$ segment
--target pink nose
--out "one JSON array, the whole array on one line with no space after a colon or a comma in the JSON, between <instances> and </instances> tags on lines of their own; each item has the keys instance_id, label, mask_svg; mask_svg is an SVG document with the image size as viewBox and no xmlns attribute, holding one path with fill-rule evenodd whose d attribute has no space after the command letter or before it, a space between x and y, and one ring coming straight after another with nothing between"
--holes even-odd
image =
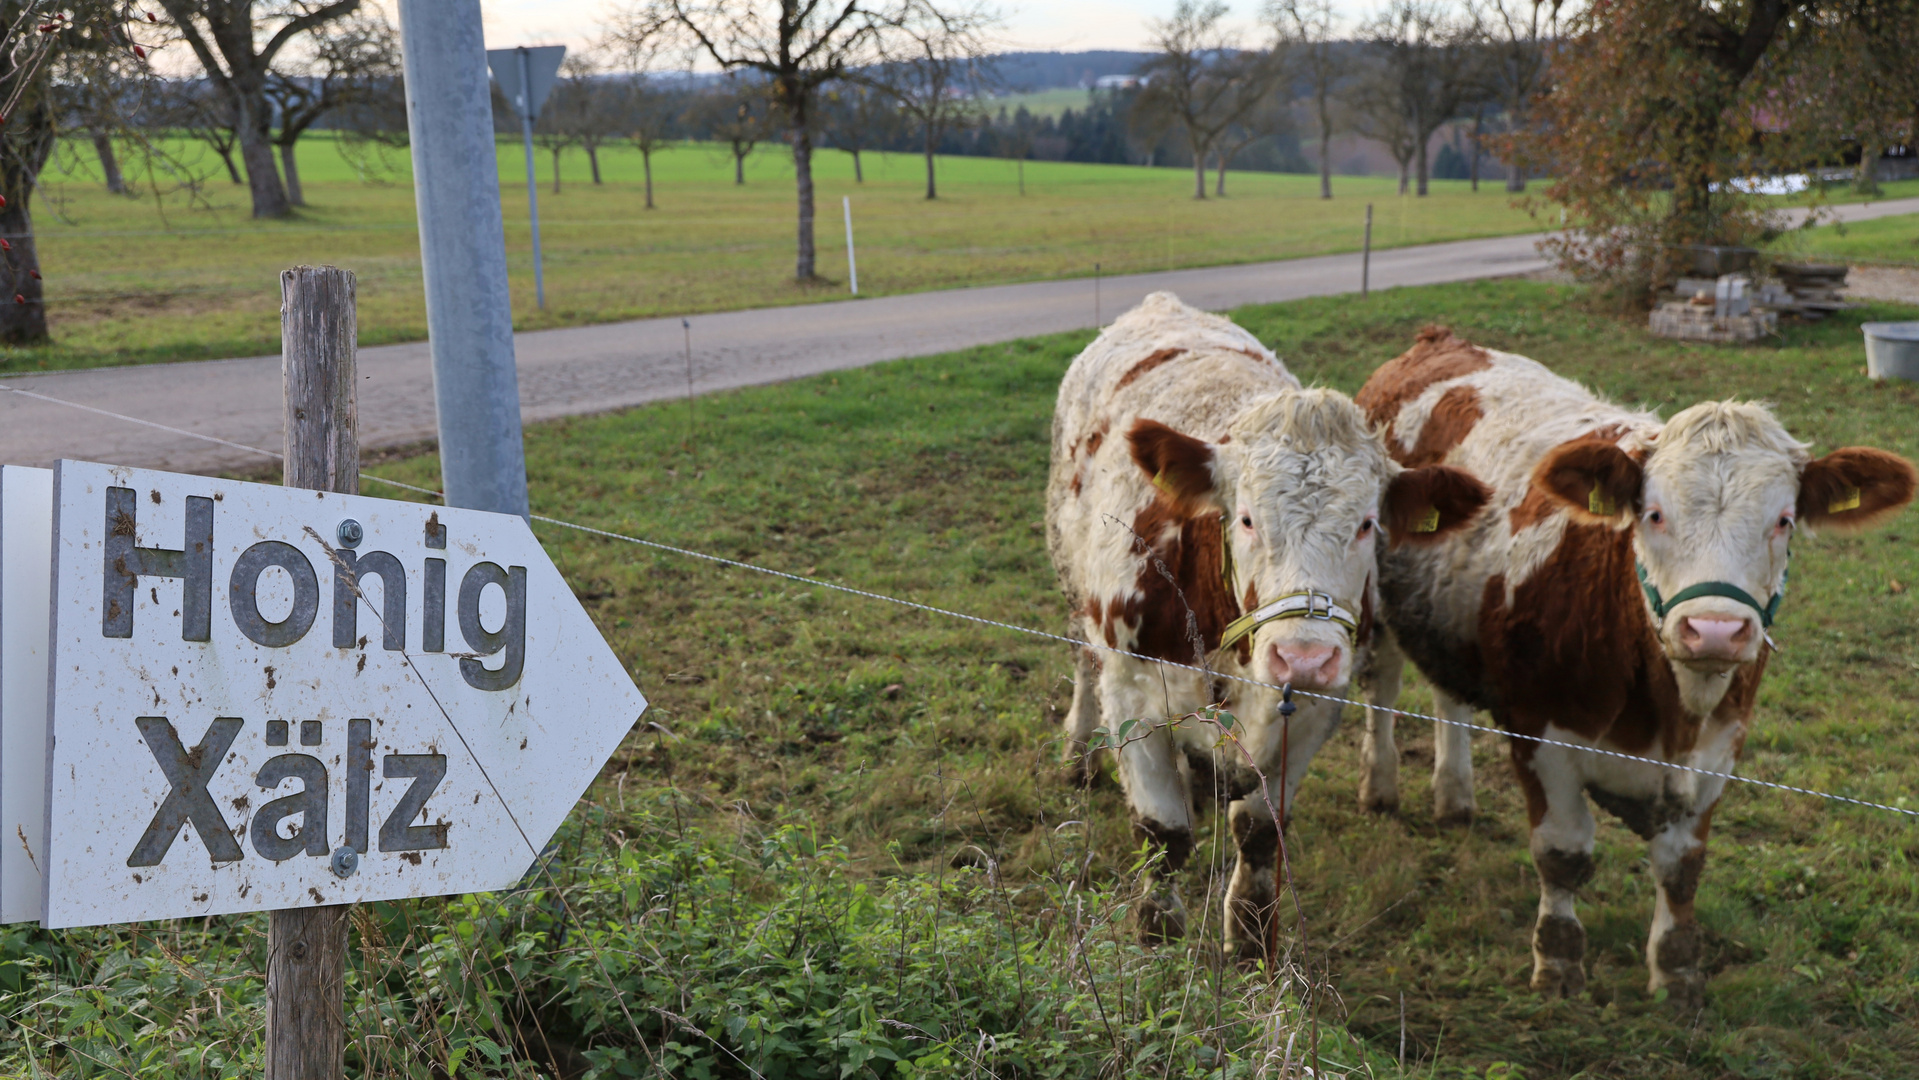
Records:
<instances>
[{"instance_id":1,"label":"pink nose","mask_svg":"<svg viewBox=\"0 0 1919 1080\"><path fill-rule=\"evenodd\" d=\"M1681 641L1694 657L1710 659L1738 659L1753 639L1752 621L1745 619L1687 618L1681 619L1680 630Z\"/></svg>"},{"instance_id":2,"label":"pink nose","mask_svg":"<svg viewBox=\"0 0 1919 1080\"><path fill-rule=\"evenodd\" d=\"M1342 653L1339 647L1325 644L1289 643L1275 643L1269 651L1270 678L1277 683L1292 683L1296 688L1311 690L1334 689L1340 674Z\"/></svg>"}]
</instances>

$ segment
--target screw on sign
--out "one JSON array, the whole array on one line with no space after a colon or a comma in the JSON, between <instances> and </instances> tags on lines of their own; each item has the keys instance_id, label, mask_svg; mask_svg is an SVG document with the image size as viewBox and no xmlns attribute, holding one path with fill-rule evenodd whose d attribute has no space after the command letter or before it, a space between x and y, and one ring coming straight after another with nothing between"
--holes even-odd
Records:
<instances>
[{"instance_id":1,"label":"screw on sign","mask_svg":"<svg viewBox=\"0 0 1919 1080\"><path fill-rule=\"evenodd\" d=\"M50 714L43 923L58 927L489 890L514 884L645 708L645 701L520 517L66 461L54 470Z\"/></svg>"}]
</instances>

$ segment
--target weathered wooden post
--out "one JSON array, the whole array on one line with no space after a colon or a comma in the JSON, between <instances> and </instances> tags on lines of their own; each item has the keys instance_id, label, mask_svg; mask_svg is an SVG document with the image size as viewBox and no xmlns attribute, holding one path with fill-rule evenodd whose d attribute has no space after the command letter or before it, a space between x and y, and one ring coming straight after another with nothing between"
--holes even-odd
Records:
<instances>
[{"instance_id":1,"label":"weathered wooden post","mask_svg":"<svg viewBox=\"0 0 1919 1080\"><path fill-rule=\"evenodd\" d=\"M1362 297L1369 296L1370 260L1370 253L1373 218L1373 204L1367 204L1366 210L1362 256Z\"/></svg>"},{"instance_id":2,"label":"weathered wooden post","mask_svg":"<svg viewBox=\"0 0 1919 1080\"><path fill-rule=\"evenodd\" d=\"M355 385L357 325L354 273L339 268L301 266L282 272L283 381L285 401L284 486L357 495L359 466ZM265 1080L339 1080L344 1074L345 1029L343 992L349 904L272 910L269 914L269 955L266 975Z\"/></svg>"}]
</instances>

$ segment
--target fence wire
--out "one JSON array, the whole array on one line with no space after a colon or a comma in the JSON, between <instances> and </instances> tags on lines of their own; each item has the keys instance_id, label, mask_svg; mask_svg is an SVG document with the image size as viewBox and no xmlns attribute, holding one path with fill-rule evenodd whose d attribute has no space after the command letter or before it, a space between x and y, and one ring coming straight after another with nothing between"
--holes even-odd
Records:
<instances>
[{"instance_id":1,"label":"fence wire","mask_svg":"<svg viewBox=\"0 0 1919 1080\"><path fill-rule=\"evenodd\" d=\"M1311 692L1200 666L1134 652L1097 642L931 605L695 550L538 514L528 514L532 520L612 540L882 602L925 613L1202 674L1221 679L1304 697L1355 705L1399 716L1555 747L1702 776L1892 813L1910 819L1919 818L1919 810L1606 749L1601 747L1508 731L1502 728L1355 701L1345 697ZM0 384L0 390L52 404L61 405L283 461L280 453ZM443 492L363 472L360 479L443 500Z\"/></svg>"}]
</instances>

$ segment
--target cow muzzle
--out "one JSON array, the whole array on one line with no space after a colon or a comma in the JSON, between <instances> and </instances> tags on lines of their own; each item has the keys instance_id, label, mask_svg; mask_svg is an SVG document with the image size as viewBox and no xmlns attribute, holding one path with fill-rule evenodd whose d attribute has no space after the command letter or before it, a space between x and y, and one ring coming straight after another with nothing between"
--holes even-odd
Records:
<instances>
[{"instance_id":1,"label":"cow muzzle","mask_svg":"<svg viewBox=\"0 0 1919 1080\"><path fill-rule=\"evenodd\" d=\"M1685 614L1674 614L1667 637L1667 651L1674 660L1705 670L1722 670L1756 659L1761 635L1757 621L1748 615L1719 611L1705 611Z\"/></svg>"},{"instance_id":2,"label":"cow muzzle","mask_svg":"<svg viewBox=\"0 0 1919 1080\"><path fill-rule=\"evenodd\" d=\"M1277 684L1291 684L1297 689L1311 691L1333 691L1343 689L1346 682L1346 651L1341 645L1304 641L1275 641L1266 646L1267 680Z\"/></svg>"}]
</instances>

